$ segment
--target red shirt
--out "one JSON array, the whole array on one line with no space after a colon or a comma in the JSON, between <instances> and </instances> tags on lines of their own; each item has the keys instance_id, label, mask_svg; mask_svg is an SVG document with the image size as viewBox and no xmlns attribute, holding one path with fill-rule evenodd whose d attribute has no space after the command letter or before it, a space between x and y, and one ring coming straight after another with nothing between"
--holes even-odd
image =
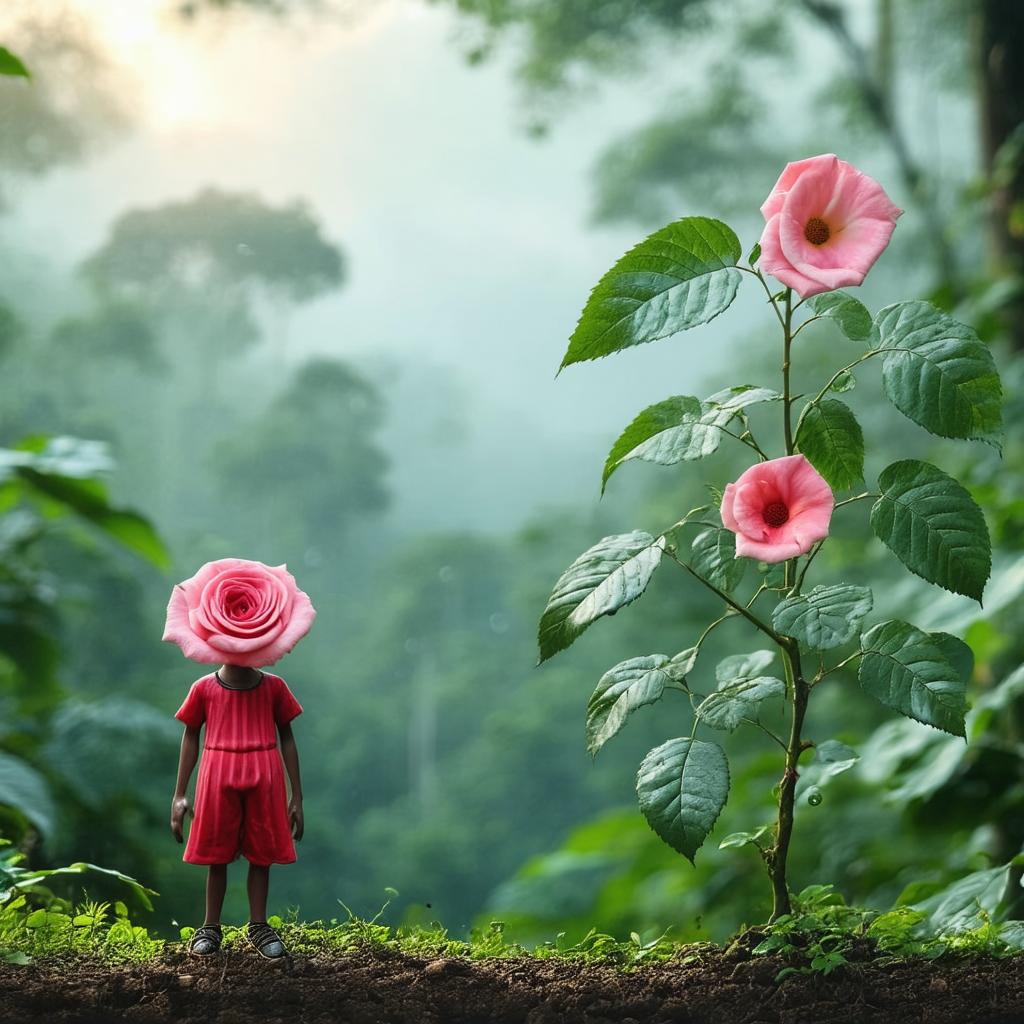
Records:
<instances>
[{"instance_id":1,"label":"red shirt","mask_svg":"<svg viewBox=\"0 0 1024 1024\"><path fill-rule=\"evenodd\" d=\"M191 727L206 726L205 748L238 751L274 748L277 744L277 725L287 724L303 710L283 678L265 672L260 682L251 689L233 689L219 682L215 674L207 675L194 682L185 700L174 717Z\"/></svg>"}]
</instances>

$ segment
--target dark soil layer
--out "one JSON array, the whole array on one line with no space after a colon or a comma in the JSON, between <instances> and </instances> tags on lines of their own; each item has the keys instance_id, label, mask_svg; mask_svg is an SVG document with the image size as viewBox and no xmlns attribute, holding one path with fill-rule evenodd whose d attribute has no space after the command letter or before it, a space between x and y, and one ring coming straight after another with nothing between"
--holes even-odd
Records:
<instances>
[{"instance_id":1,"label":"dark soil layer","mask_svg":"<svg viewBox=\"0 0 1024 1024\"><path fill-rule=\"evenodd\" d=\"M735 951L703 954L700 962L661 965L628 971L556 959L429 960L379 950L271 964L248 952L223 953L207 960L172 951L144 965L110 966L91 960L0 967L0 1020L3 1024L131 1021L185 1024L257 1024L333 1022L344 1024L477 1024L559 1024L564 1021L585 1024L858 1024L982 1024L1024 1023L1024 958L996 959L985 957L905 962L884 967L863 964L840 969L829 977L797 975L775 984L782 961Z\"/></svg>"}]
</instances>

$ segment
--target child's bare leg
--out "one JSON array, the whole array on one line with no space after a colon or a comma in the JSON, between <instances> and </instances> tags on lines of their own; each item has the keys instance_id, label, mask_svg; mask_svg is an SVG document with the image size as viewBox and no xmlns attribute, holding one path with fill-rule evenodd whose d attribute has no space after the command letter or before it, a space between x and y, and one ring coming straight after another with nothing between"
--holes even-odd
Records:
<instances>
[{"instance_id":1,"label":"child's bare leg","mask_svg":"<svg viewBox=\"0 0 1024 1024\"><path fill-rule=\"evenodd\" d=\"M269 866L250 863L247 881L247 887L250 910L250 920L256 922L265 922L267 918L267 904L269 884Z\"/></svg>"},{"instance_id":2,"label":"child's bare leg","mask_svg":"<svg viewBox=\"0 0 1024 1024\"><path fill-rule=\"evenodd\" d=\"M205 924L218 924L220 920L226 890L227 874L227 864L215 864L209 866L206 890L206 913Z\"/></svg>"}]
</instances>

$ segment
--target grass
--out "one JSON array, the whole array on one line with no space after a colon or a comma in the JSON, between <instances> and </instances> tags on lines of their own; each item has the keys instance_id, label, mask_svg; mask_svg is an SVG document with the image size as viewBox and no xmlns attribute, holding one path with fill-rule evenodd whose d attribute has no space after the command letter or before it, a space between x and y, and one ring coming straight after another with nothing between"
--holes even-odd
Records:
<instances>
[{"instance_id":1,"label":"grass","mask_svg":"<svg viewBox=\"0 0 1024 1024\"><path fill-rule=\"evenodd\" d=\"M979 927L952 935L929 935L922 931L923 915L904 907L882 914L846 905L830 886L812 886L794 899L794 912L771 925L745 931L724 949L742 946L753 956L776 954L788 963L777 975L779 981L792 974L828 974L856 962L888 963L912 957L934 959L947 954L981 954L1004 956L1020 953L1023 943L1004 926L985 919ZM577 943L567 944L561 936L530 949L506 939L504 924L498 920L472 932L468 939L453 938L440 926L393 927L380 922L395 892L389 889L389 900L371 920L360 919L341 903L345 916L327 921L301 922L296 909L270 920L294 955L331 956L368 951L430 959L555 958L629 969L672 961L683 964L700 963L721 953L723 948L710 943L682 944L663 934L646 942L635 932L625 942L595 929ZM20 894L0 907L0 961L25 965L35 959L97 958L109 962L147 962L174 946L131 921L125 904L87 901L74 905L53 897L44 907L34 905L29 894ZM245 947L244 929L225 926L224 947L230 950ZM195 929L181 928L181 942L187 942Z\"/></svg>"}]
</instances>

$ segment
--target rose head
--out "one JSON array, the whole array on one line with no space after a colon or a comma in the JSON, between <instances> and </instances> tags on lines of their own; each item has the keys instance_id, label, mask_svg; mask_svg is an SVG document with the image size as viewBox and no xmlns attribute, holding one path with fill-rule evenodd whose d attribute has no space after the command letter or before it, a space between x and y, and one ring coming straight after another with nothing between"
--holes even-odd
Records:
<instances>
[{"instance_id":1,"label":"rose head","mask_svg":"<svg viewBox=\"0 0 1024 1024\"><path fill-rule=\"evenodd\" d=\"M901 213L876 181L831 153L788 163L761 209L767 223L761 237L761 268L798 293L802 298L844 287L858 285L886 247Z\"/></svg>"},{"instance_id":2,"label":"rose head","mask_svg":"<svg viewBox=\"0 0 1024 1024\"><path fill-rule=\"evenodd\" d=\"M803 455L792 455L756 464L745 471L736 482L726 485L720 510L724 526L736 534L736 554L771 563L781 562L805 553L818 541L827 537L834 504L834 496L828 484Z\"/></svg>"},{"instance_id":3,"label":"rose head","mask_svg":"<svg viewBox=\"0 0 1024 1024\"><path fill-rule=\"evenodd\" d=\"M252 667L272 665L292 649L308 630L316 615L308 595L298 588L294 578L283 565L272 567L261 562L234 558L206 562L193 577L175 585L168 606L163 640L176 643L188 659L209 664L223 662Z\"/></svg>"}]
</instances>

